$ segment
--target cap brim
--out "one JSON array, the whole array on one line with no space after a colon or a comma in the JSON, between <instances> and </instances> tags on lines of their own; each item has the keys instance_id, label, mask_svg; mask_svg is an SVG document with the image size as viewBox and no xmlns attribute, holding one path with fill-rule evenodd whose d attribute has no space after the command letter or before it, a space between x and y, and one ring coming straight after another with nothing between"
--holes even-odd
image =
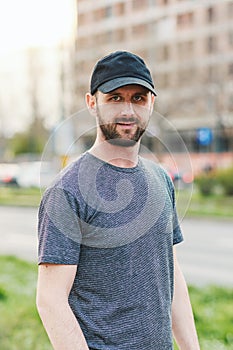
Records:
<instances>
[{"instance_id":1,"label":"cap brim","mask_svg":"<svg viewBox=\"0 0 233 350\"><path fill-rule=\"evenodd\" d=\"M99 86L98 89L99 90L103 93L108 93L121 87L128 85L140 85L146 88L152 92L156 97L157 95L153 87L147 82L141 79L136 78L132 77L119 77L121 78L116 78L112 80L106 82Z\"/></svg>"}]
</instances>

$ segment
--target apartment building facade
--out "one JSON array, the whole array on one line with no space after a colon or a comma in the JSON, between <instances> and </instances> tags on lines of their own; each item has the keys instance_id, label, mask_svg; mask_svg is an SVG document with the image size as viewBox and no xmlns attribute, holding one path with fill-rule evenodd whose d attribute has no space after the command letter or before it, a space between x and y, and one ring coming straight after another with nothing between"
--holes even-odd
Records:
<instances>
[{"instance_id":1,"label":"apartment building facade","mask_svg":"<svg viewBox=\"0 0 233 350\"><path fill-rule=\"evenodd\" d=\"M181 151L174 135L178 132L191 152L209 151L216 152L233 151L233 4L233 0L82 0L77 0L78 22L76 44L76 75L76 110L85 107L84 100L84 94L89 88L89 80L92 67L100 57L116 50L129 50L141 56L150 67L158 94L155 110L163 116L158 123L155 118L154 124L165 134L165 142L177 151Z\"/></svg>"}]
</instances>

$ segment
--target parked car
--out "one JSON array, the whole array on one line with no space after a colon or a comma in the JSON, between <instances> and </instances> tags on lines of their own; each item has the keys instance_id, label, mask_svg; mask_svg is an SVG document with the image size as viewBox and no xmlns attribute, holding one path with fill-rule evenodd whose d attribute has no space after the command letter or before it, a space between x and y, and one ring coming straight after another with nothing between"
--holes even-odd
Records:
<instances>
[{"instance_id":1,"label":"parked car","mask_svg":"<svg viewBox=\"0 0 233 350\"><path fill-rule=\"evenodd\" d=\"M0 164L0 185L3 186L31 187L44 188L48 186L53 180L56 177L57 173L50 163L51 162L32 161L34 162L10 163L4 163Z\"/></svg>"},{"instance_id":2,"label":"parked car","mask_svg":"<svg viewBox=\"0 0 233 350\"><path fill-rule=\"evenodd\" d=\"M0 166L0 185L3 186L18 186L17 178L19 173L19 168L18 164L12 163L1 163Z\"/></svg>"},{"instance_id":3,"label":"parked car","mask_svg":"<svg viewBox=\"0 0 233 350\"><path fill-rule=\"evenodd\" d=\"M44 188L50 185L50 184L54 179L57 175L56 172L51 165L50 162L45 162L36 161L32 162L25 162L20 164L19 166L19 170L17 178L17 182L20 187L33 187Z\"/></svg>"},{"instance_id":4,"label":"parked car","mask_svg":"<svg viewBox=\"0 0 233 350\"><path fill-rule=\"evenodd\" d=\"M182 171L181 170L177 168L173 168L173 169L166 164L162 163L161 165L166 171L171 178L175 186L176 185L187 185L192 183L193 181L193 176L192 172Z\"/></svg>"}]
</instances>

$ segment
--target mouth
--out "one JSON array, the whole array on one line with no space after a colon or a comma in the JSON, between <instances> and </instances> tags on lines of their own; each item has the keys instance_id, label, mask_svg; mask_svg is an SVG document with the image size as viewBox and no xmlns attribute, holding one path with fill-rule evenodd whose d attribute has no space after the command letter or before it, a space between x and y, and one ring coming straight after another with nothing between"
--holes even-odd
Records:
<instances>
[{"instance_id":1,"label":"mouth","mask_svg":"<svg viewBox=\"0 0 233 350\"><path fill-rule=\"evenodd\" d=\"M120 126L118 127L122 130L129 131L135 128L136 123L131 123L133 122L129 123L124 123L120 122L120 123L115 124L118 126Z\"/></svg>"},{"instance_id":2,"label":"mouth","mask_svg":"<svg viewBox=\"0 0 233 350\"><path fill-rule=\"evenodd\" d=\"M119 125L124 128L130 128L136 125L137 124L137 120L134 118L130 118L128 119L116 119L115 124L118 125Z\"/></svg>"},{"instance_id":3,"label":"mouth","mask_svg":"<svg viewBox=\"0 0 233 350\"><path fill-rule=\"evenodd\" d=\"M130 125L134 125L137 123L133 122L118 122L115 124L122 125L127 125L125 126Z\"/></svg>"}]
</instances>

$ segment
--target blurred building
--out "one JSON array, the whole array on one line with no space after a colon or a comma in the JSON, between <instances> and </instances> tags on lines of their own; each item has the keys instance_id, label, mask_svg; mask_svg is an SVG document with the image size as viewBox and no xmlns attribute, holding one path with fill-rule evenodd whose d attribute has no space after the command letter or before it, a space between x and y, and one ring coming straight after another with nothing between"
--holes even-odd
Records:
<instances>
[{"instance_id":1,"label":"blurred building","mask_svg":"<svg viewBox=\"0 0 233 350\"><path fill-rule=\"evenodd\" d=\"M215 152L233 151L233 13L233 1L225 0L100 0L78 0L78 23L76 47L76 95L77 108L85 107L84 100L84 94L89 88L89 80L92 67L101 56L117 50L129 50L141 56L151 68L158 94L156 105L156 110L168 119L183 138L190 152L208 151ZM161 122L160 128L165 132L168 146L179 152L179 146L173 136L174 130Z\"/></svg>"}]
</instances>

